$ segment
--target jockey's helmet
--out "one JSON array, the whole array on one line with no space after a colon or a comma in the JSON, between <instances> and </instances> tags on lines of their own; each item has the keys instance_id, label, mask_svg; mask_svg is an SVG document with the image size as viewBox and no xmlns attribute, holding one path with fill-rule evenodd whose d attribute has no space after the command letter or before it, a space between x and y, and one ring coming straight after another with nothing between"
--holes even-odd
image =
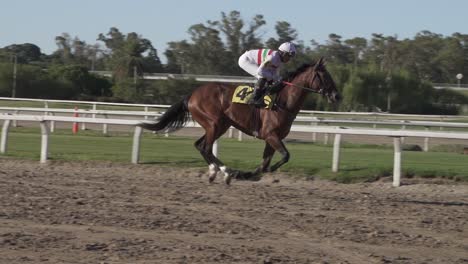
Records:
<instances>
[{"instance_id":1,"label":"jockey's helmet","mask_svg":"<svg viewBox=\"0 0 468 264\"><path fill-rule=\"evenodd\" d=\"M282 43L279 47L279 48L277 49L283 53L287 54L291 57L294 57L296 53L296 49L294 44L290 42L284 42L286 43Z\"/></svg>"}]
</instances>

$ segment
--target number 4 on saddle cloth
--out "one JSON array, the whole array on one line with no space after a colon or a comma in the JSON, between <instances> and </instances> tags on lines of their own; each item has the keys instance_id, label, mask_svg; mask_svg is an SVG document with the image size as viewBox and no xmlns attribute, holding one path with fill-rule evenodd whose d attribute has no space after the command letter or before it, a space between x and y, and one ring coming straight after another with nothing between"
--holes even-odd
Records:
<instances>
[{"instance_id":1,"label":"number 4 on saddle cloth","mask_svg":"<svg viewBox=\"0 0 468 264\"><path fill-rule=\"evenodd\" d=\"M248 104L248 103L250 99L253 95L254 88L250 86L242 85L237 87L236 87L235 91L233 94L232 102L235 103L244 104ZM273 107L274 103L274 98L276 94L271 95L267 93L264 97L264 103L266 104L265 108L267 109L271 109Z\"/></svg>"}]
</instances>

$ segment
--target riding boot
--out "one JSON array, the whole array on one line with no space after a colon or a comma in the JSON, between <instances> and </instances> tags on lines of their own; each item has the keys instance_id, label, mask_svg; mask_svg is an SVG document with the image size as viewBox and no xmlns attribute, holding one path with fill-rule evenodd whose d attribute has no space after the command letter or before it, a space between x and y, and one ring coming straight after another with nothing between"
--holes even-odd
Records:
<instances>
[{"instance_id":1,"label":"riding boot","mask_svg":"<svg viewBox=\"0 0 468 264\"><path fill-rule=\"evenodd\" d=\"M265 107L266 105L264 102L264 94L265 90L264 88L267 81L265 78L259 78L254 87L254 91L252 97L252 98L249 103L250 104L252 104L257 107Z\"/></svg>"}]
</instances>

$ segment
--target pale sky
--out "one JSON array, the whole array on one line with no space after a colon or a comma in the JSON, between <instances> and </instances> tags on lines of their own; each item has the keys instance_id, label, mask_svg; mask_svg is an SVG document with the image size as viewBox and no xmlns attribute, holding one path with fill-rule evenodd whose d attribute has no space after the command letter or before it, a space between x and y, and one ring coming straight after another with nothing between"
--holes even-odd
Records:
<instances>
[{"instance_id":1,"label":"pale sky","mask_svg":"<svg viewBox=\"0 0 468 264\"><path fill-rule=\"evenodd\" d=\"M55 37L68 32L72 37L76 36L88 44L103 43L96 40L100 32L106 34L111 27L116 27L123 33L135 32L150 40L158 52L159 57L165 62L164 52L169 41L190 40L187 31L190 26L210 20L220 20L222 12L239 11L245 23L249 23L256 14L262 14L267 23L261 30L263 40L276 36L274 28L277 21L287 21L298 32L299 38L308 46L313 39L323 44L331 32L340 35L345 39L356 37L371 38L372 33L396 36L400 39L413 38L418 31L427 30L446 36L456 32L468 34L468 1L460 0L385 0L297 0L267 1L239 0L235 1L209 0L171 0L165 1L135 0L0 0L0 48L12 44L33 43L40 47L43 53L49 54L56 50Z\"/></svg>"}]
</instances>

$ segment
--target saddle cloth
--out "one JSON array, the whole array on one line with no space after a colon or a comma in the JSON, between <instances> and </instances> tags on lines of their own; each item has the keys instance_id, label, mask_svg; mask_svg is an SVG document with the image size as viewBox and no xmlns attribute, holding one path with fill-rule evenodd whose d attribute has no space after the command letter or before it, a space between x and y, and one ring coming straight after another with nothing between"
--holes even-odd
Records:
<instances>
[{"instance_id":1,"label":"saddle cloth","mask_svg":"<svg viewBox=\"0 0 468 264\"><path fill-rule=\"evenodd\" d=\"M242 85L237 87L236 87L235 91L233 94L232 102L235 103L243 104L247 104L253 95L254 88L250 86ZM271 109L274 103L274 95L265 95L264 98L264 102L266 105L265 109Z\"/></svg>"}]
</instances>

